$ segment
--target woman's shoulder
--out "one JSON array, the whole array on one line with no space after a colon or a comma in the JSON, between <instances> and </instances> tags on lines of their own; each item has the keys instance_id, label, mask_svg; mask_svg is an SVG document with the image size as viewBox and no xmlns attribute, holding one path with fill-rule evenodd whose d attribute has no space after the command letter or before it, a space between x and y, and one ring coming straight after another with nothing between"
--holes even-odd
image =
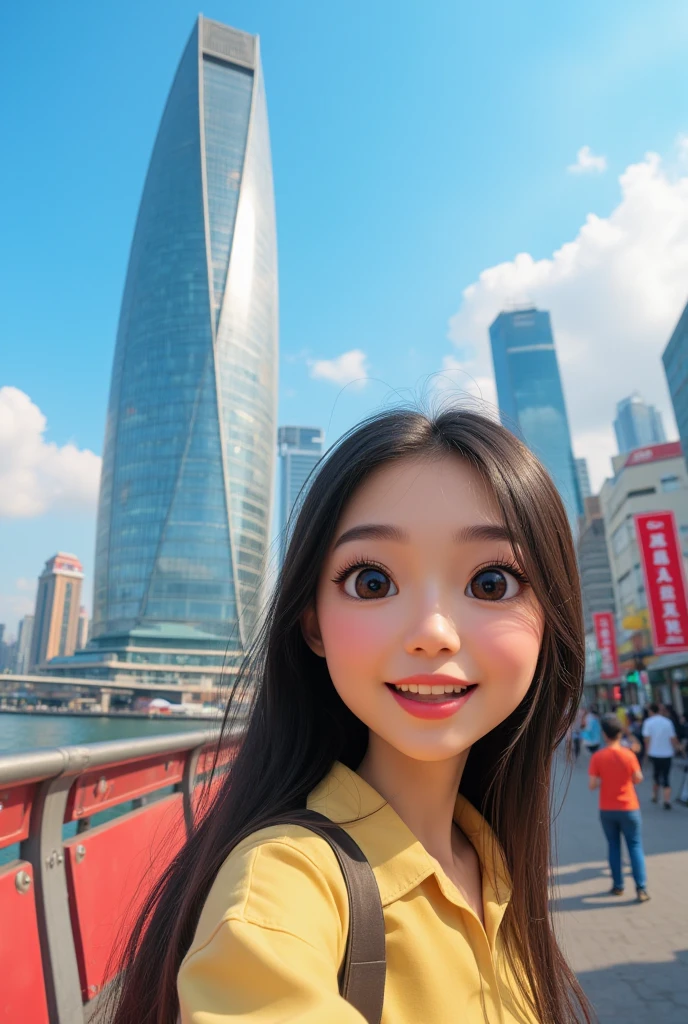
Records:
<instances>
[{"instance_id":1,"label":"woman's shoulder","mask_svg":"<svg viewBox=\"0 0 688 1024\"><path fill-rule=\"evenodd\" d=\"M223 924L233 920L262 928L284 930L297 935L303 932L309 918L330 917L339 923L344 939L348 928L348 896L345 883L334 852L326 841L301 825L279 825L260 829L246 838L229 853L217 875L203 907L190 953L208 942Z\"/></svg>"}]
</instances>

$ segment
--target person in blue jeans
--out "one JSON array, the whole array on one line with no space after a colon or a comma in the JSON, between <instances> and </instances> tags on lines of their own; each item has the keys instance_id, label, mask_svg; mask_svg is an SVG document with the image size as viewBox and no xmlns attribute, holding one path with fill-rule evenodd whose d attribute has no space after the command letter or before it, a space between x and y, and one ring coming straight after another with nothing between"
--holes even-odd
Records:
<instances>
[{"instance_id":1,"label":"person in blue jeans","mask_svg":"<svg viewBox=\"0 0 688 1024\"><path fill-rule=\"evenodd\" d=\"M606 746L592 755L589 765L589 784L591 790L600 789L599 803L601 823L608 843L608 855L613 883L610 895L621 896L624 891L621 850L621 837L625 838L639 902L646 902L649 898L646 887L646 870L642 839L642 825L639 802L635 787L643 778L637 756L629 749L621 746L623 729L616 715L610 714L603 717L600 724Z\"/></svg>"}]
</instances>

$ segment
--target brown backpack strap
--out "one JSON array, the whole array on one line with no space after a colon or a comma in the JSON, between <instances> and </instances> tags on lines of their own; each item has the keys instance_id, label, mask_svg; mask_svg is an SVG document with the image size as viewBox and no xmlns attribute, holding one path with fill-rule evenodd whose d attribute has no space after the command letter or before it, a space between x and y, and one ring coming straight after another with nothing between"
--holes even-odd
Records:
<instances>
[{"instance_id":1,"label":"brown backpack strap","mask_svg":"<svg viewBox=\"0 0 688 1024\"><path fill-rule=\"evenodd\" d=\"M324 839L330 846L338 860L347 888L349 904L349 927L345 957L340 971L339 984L341 995L362 1014L368 1024L380 1024L384 996L386 969L385 936L384 920L379 890L372 868L358 845L345 830L320 813L309 810L298 810L279 817L279 823L301 825Z\"/></svg>"}]
</instances>

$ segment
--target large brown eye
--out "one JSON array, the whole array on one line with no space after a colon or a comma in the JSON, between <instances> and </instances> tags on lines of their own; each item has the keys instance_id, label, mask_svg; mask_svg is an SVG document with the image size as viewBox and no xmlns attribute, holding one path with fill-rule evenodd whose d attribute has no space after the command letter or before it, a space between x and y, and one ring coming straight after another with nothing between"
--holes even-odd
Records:
<instances>
[{"instance_id":1,"label":"large brown eye","mask_svg":"<svg viewBox=\"0 0 688 1024\"><path fill-rule=\"evenodd\" d=\"M369 568L357 571L347 578L344 585L345 592L350 596L365 599L383 598L398 593L395 585L384 572L376 568Z\"/></svg>"},{"instance_id":2,"label":"large brown eye","mask_svg":"<svg viewBox=\"0 0 688 1024\"><path fill-rule=\"evenodd\" d=\"M513 577L501 570L495 568L482 570L475 575L469 584L468 590L472 596L482 600L497 601L506 596L515 596L509 592L509 582L515 585L515 592L518 593L518 583Z\"/></svg>"}]
</instances>

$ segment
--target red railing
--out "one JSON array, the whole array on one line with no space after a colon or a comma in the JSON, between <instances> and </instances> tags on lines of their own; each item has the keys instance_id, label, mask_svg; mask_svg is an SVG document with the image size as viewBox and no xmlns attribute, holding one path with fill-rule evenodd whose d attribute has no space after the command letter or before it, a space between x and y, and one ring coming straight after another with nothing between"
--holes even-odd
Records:
<instances>
[{"instance_id":1,"label":"red railing","mask_svg":"<svg viewBox=\"0 0 688 1024\"><path fill-rule=\"evenodd\" d=\"M0 757L0 849L19 843L19 857L0 868L0 1024L80 1024L87 1019L89 1006L110 979L106 974L113 945L127 930L149 888L183 843L193 823L196 785L212 769L215 741L211 733L201 731L136 740L100 743ZM93 816L130 802L133 808L100 824L92 825ZM76 823L76 835L64 839L66 823ZM223 764L231 754L231 746L222 752Z\"/></svg>"}]
</instances>

